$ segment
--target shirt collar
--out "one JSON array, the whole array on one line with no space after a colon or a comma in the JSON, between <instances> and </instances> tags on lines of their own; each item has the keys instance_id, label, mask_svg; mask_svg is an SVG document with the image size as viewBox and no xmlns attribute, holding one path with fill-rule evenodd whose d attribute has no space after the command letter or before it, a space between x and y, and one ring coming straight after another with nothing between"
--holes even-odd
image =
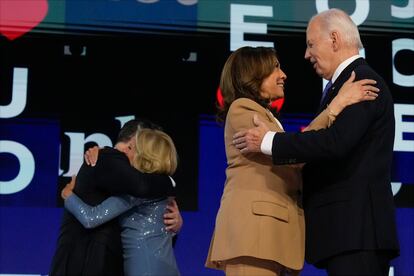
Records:
<instances>
[{"instance_id":1,"label":"shirt collar","mask_svg":"<svg viewBox=\"0 0 414 276\"><path fill-rule=\"evenodd\" d=\"M332 77L331 82L334 83L338 77L346 67L354 61L363 56L357 55L355 55L351 57L342 62L337 68L334 73Z\"/></svg>"}]
</instances>

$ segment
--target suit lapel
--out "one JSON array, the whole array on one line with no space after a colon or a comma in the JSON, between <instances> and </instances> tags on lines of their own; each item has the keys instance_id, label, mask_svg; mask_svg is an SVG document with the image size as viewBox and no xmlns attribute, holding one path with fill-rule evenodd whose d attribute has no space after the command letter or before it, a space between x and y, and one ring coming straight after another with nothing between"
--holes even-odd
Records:
<instances>
[{"instance_id":1,"label":"suit lapel","mask_svg":"<svg viewBox=\"0 0 414 276\"><path fill-rule=\"evenodd\" d=\"M279 132L284 132L283 127L277 118L272 114L270 110L264 110L266 111L266 115L269 123L273 126L275 126L276 131Z\"/></svg>"},{"instance_id":2,"label":"suit lapel","mask_svg":"<svg viewBox=\"0 0 414 276\"><path fill-rule=\"evenodd\" d=\"M261 113L267 118L267 122L266 123L271 126L271 130L274 131L280 132L284 132L283 128L280 122L274 116L271 112L271 111L261 106L257 103L252 100L248 99L250 100L246 101L246 105L251 109Z\"/></svg>"}]
</instances>

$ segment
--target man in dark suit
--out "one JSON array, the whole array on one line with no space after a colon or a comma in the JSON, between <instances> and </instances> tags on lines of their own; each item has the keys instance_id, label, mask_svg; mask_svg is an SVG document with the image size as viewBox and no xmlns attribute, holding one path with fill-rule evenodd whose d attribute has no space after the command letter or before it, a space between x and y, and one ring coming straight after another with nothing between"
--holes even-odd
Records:
<instances>
[{"instance_id":1,"label":"man in dark suit","mask_svg":"<svg viewBox=\"0 0 414 276\"><path fill-rule=\"evenodd\" d=\"M148 121L138 120L131 120L123 126L118 136L117 142L114 148L104 148L99 151L99 160L94 167L84 163L77 174L74 192L88 204L97 205L113 194L129 194L137 197L148 198L155 198L166 194L174 196L174 190L171 180L167 175L149 174L140 172L130 165L135 153L135 133L141 128L152 128L156 126ZM69 211L64 210L60 231L55 254L53 258L49 275L123 275L123 262L120 229L117 220L113 220L94 229L85 229ZM179 229L182 223L178 209L173 209L172 224L177 224Z\"/></svg>"},{"instance_id":2,"label":"man in dark suit","mask_svg":"<svg viewBox=\"0 0 414 276\"><path fill-rule=\"evenodd\" d=\"M344 83L354 70L357 79L375 79L380 90L377 100L366 101L346 107L329 129L299 133L269 133L264 124L255 118L256 128L235 134L233 144L243 152L261 152L272 155L273 164L306 163L303 172L303 202L305 211L306 231L306 261L320 268L325 268L329 275L388 275L390 260L400 254L396 231L395 212L390 177L395 129L393 103L390 91L382 78L359 55L359 50L362 46L357 27L346 13L337 9L330 9L315 16L310 20L307 30L307 47L305 56L313 65L318 75L330 81L332 85L321 102L320 112L329 104Z\"/></svg>"}]
</instances>

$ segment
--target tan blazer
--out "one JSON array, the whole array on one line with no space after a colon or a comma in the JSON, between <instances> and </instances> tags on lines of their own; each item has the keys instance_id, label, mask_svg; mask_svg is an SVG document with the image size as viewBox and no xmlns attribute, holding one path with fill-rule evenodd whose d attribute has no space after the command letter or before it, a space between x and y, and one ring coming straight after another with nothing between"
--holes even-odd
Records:
<instances>
[{"instance_id":1,"label":"tan blazer","mask_svg":"<svg viewBox=\"0 0 414 276\"><path fill-rule=\"evenodd\" d=\"M232 136L238 131L254 127L252 115L257 114L262 121L266 123L270 130L279 132L283 131L281 126L269 111L250 99L242 98L233 102L227 115L225 126L225 145L227 161L226 181L219 210L216 219L215 231L212 238L206 264L209 268L224 269L223 261L242 256L248 256L275 261L286 267L298 270L302 269L304 261L304 251L305 235L303 210L300 206L299 194L302 186L300 167L291 165L277 166L273 165L271 157L260 153L251 153L244 155L232 145ZM319 117L324 118L313 124L320 128L329 124L326 112Z\"/></svg>"}]
</instances>

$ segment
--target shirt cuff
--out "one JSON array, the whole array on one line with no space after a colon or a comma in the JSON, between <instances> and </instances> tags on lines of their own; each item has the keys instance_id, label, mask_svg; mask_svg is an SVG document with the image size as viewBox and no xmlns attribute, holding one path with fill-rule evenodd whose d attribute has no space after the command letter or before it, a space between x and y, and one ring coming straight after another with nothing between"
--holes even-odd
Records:
<instances>
[{"instance_id":1,"label":"shirt cuff","mask_svg":"<svg viewBox=\"0 0 414 276\"><path fill-rule=\"evenodd\" d=\"M276 132L270 131L269 130L265 135L262 141L261 146L261 152L267 155L272 155L272 150L274 134L275 136Z\"/></svg>"}]
</instances>

